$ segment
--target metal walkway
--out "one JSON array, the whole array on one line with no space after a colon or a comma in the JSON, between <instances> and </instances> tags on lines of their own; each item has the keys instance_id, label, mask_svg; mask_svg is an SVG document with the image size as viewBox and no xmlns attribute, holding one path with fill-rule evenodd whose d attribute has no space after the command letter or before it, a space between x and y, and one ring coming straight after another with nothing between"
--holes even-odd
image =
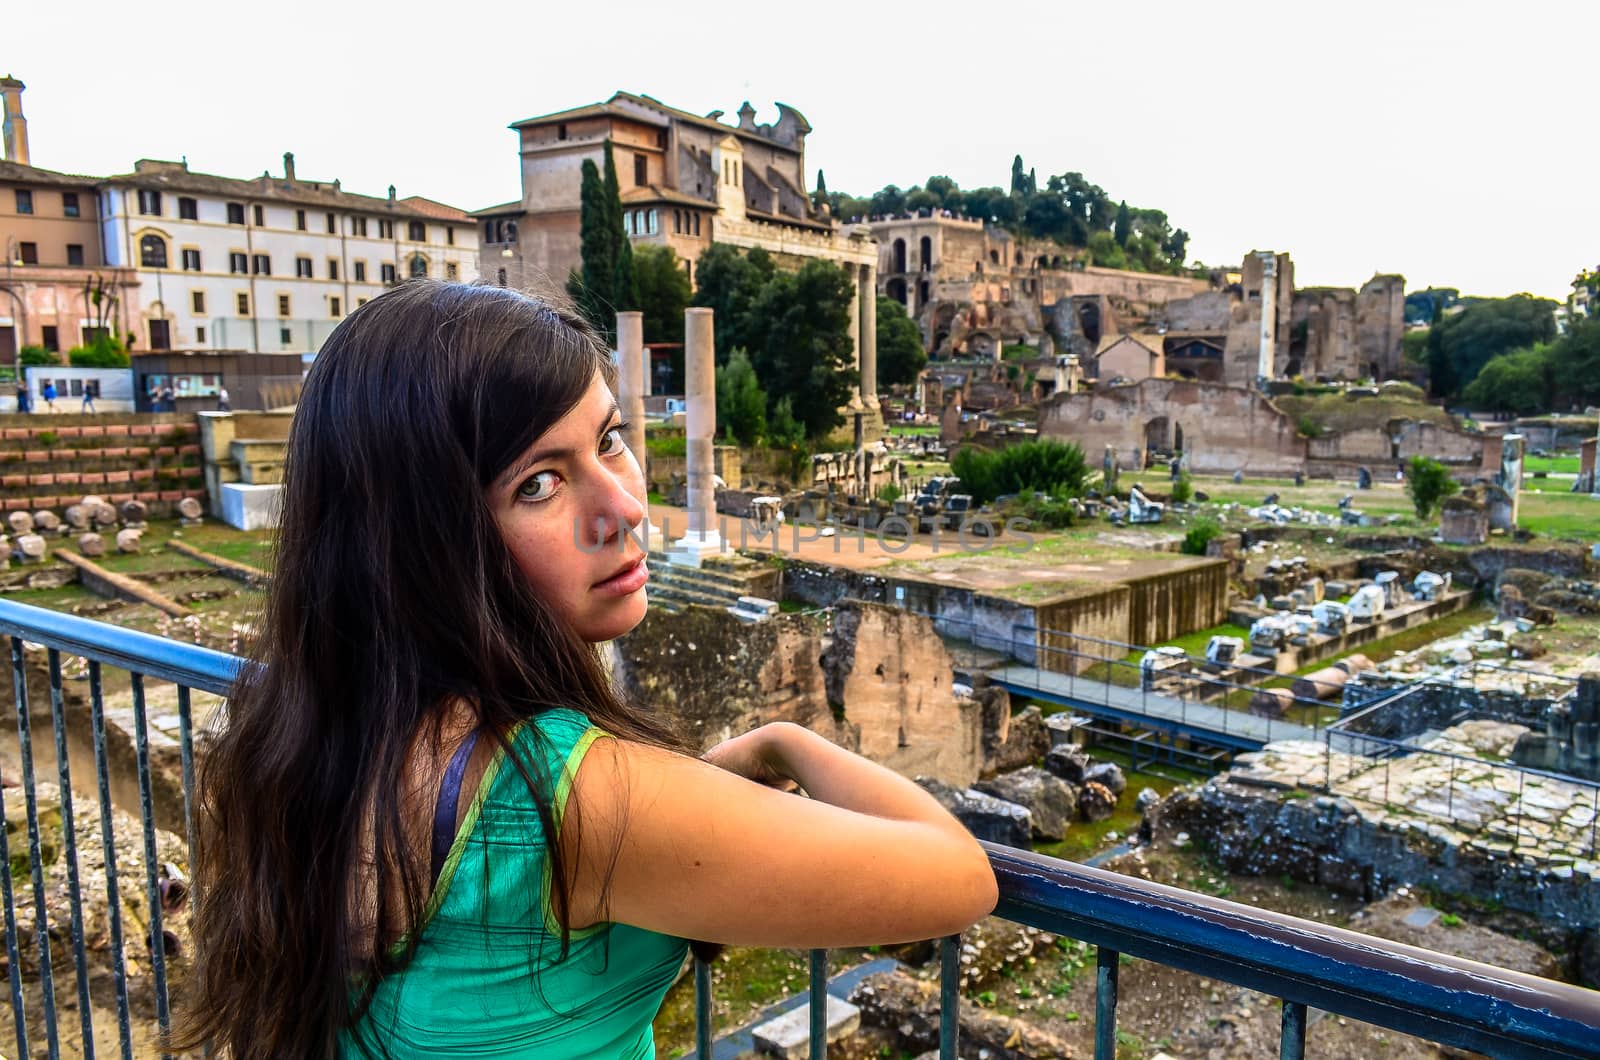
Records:
<instances>
[{"instance_id":1,"label":"metal walkway","mask_svg":"<svg viewBox=\"0 0 1600 1060\"><path fill-rule=\"evenodd\" d=\"M987 672L991 682L1013 692L1068 706L1082 713L1190 737L1207 744L1250 751L1276 740L1315 740L1318 734L1310 727L1289 721L1236 711L1209 704L1032 667L1008 666Z\"/></svg>"}]
</instances>

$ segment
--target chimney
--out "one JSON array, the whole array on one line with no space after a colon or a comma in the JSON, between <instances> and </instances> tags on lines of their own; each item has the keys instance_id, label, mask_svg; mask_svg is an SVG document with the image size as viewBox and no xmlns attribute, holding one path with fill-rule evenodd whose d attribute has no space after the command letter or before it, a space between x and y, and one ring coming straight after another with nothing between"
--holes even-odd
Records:
<instances>
[{"instance_id":1,"label":"chimney","mask_svg":"<svg viewBox=\"0 0 1600 1060\"><path fill-rule=\"evenodd\" d=\"M292 183L296 180L295 169L295 162L293 152L285 152L283 156L283 162L285 179L286 183Z\"/></svg>"},{"instance_id":2,"label":"chimney","mask_svg":"<svg viewBox=\"0 0 1600 1060\"><path fill-rule=\"evenodd\" d=\"M23 165L30 165L29 148L26 121L22 110L21 95L25 87L22 82L8 75L0 81L0 93L3 97L3 135L5 156L6 160Z\"/></svg>"},{"instance_id":3,"label":"chimney","mask_svg":"<svg viewBox=\"0 0 1600 1060\"><path fill-rule=\"evenodd\" d=\"M388 199L391 205L395 202L396 196L396 187L392 184L388 186Z\"/></svg>"}]
</instances>

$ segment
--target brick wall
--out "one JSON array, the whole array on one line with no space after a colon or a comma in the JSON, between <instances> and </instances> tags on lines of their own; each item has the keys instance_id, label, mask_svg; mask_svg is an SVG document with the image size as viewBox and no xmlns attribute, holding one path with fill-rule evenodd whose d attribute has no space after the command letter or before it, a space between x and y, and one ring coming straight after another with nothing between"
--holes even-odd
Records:
<instances>
[{"instance_id":1,"label":"brick wall","mask_svg":"<svg viewBox=\"0 0 1600 1060\"><path fill-rule=\"evenodd\" d=\"M0 427L0 511L62 509L92 493L114 504L136 499L150 505L153 515L168 515L176 502L188 495L204 500L202 463L195 417L184 414L131 414L123 415L6 417L7 426Z\"/></svg>"}]
</instances>

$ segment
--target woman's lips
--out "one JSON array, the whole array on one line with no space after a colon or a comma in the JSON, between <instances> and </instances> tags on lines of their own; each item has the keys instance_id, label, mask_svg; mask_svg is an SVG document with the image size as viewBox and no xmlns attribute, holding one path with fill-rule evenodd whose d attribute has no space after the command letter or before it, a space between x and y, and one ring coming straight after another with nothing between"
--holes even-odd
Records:
<instances>
[{"instance_id":1,"label":"woman's lips","mask_svg":"<svg viewBox=\"0 0 1600 1060\"><path fill-rule=\"evenodd\" d=\"M625 596L633 593L644 587L648 579L649 572L645 557L641 556L637 561L596 584L592 587L594 591L610 595Z\"/></svg>"}]
</instances>

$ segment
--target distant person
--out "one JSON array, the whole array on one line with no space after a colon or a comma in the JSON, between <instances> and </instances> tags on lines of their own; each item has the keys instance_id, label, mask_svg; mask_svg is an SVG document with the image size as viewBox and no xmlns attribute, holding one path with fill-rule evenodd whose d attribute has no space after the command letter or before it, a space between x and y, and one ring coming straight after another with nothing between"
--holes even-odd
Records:
<instances>
[{"instance_id":1,"label":"distant person","mask_svg":"<svg viewBox=\"0 0 1600 1060\"><path fill-rule=\"evenodd\" d=\"M46 404L49 411L54 414L57 411L54 405L54 401L57 395L57 391L53 382L47 381L42 391L42 397Z\"/></svg>"},{"instance_id":2,"label":"distant person","mask_svg":"<svg viewBox=\"0 0 1600 1060\"><path fill-rule=\"evenodd\" d=\"M170 382L163 386L160 393L161 399L162 411L171 412L176 412L176 393L174 388Z\"/></svg>"},{"instance_id":3,"label":"distant person","mask_svg":"<svg viewBox=\"0 0 1600 1060\"><path fill-rule=\"evenodd\" d=\"M30 404L30 394L27 385L25 381L19 381L16 392L17 406L18 413L28 413L31 411Z\"/></svg>"},{"instance_id":4,"label":"distant person","mask_svg":"<svg viewBox=\"0 0 1600 1060\"><path fill-rule=\"evenodd\" d=\"M86 380L83 388L81 408L81 413L95 414L96 410L94 402L95 398L96 380Z\"/></svg>"},{"instance_id":5,"label":"distant person","mask_svg":"<svg viewBox=\"0 0 1600 1060\"><path fill-rule=\"evenodd\" d=\"M230 398L228 390L224 387L219 387L218 398L218 410L224 412L231 412Z\"/></svg>"}]
</instances>

